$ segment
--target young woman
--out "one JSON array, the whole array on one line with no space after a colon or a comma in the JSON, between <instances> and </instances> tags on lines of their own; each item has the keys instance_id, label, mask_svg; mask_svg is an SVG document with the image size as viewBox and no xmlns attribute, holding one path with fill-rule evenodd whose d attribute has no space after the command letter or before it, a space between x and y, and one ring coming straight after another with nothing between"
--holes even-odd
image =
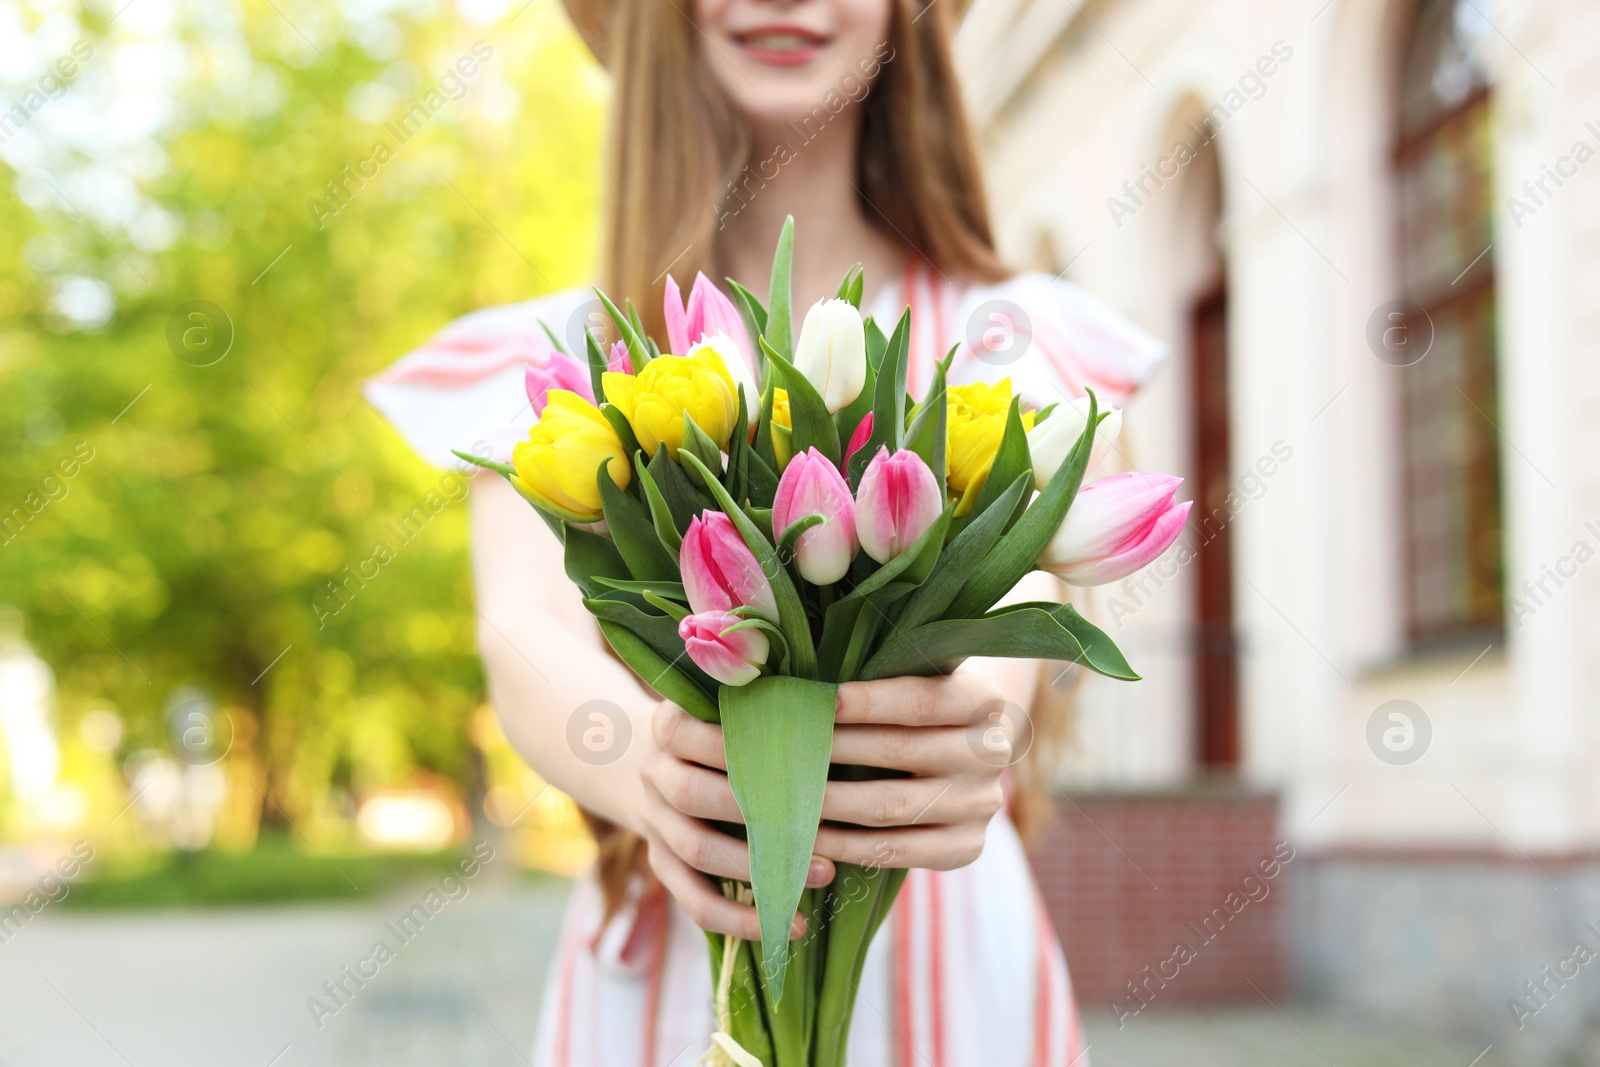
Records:
<instances>
[{"instance_id":1,"label":"young woman","mask_svg":"<svg viewBox=\"0 0 1600 1067\"><path fill-rule=\"evenodd\" d=\"M604 288L633 299L661 338L666 277L732 276L763 293L782 218L796 217L796 314L833 291L850 264L863 262L869 286L864 309L888 324L912 307L911 388L925 390L934 361L957 343L953 382L1008 378L1036 406L1095 389L1103 403L1121 406L1161 359L1161 346L1068 282L1006 270L993 249L975 152L951 68L949 41L956 0L568 0L575 23L614 77ZM543 1008L536 1062L553 1067L665 1067L693 1063L714 1027L703 929L756 937L754 909L723 898L703 874L748 877L746 848L711 825L740 818L722 771L720 732L650 695L608 651L564 572L557 544L528 506L497 478L479 478L472 501L480 640L493 698L512 741L538 772L586 810L601 846L599 870L576 888ZM1011 776L969 741L979 710L1000 699L1024 709L1034 705L1038 663L973 659L949 678L890 680L842 687L834 759L903 770L907 779L829 784L811 884L827 884L837 862L884 862L914 868L869 957L855 1015L849 1062L860 1067L1040 1067L1087 1063L1066 967L1006 808ZM369 396L425 458L444 465L452 448L508 451L534 421L523 395L524 364L550 351L541 322L560 335L589 313L589 291L575 290L466 316L369 384ZM569 741L569 722L598 714L618 739L602 757ZM1053 579L1037 572L1018 587L1018 599L1060 599Z\"/></svg>"}]
</instances>

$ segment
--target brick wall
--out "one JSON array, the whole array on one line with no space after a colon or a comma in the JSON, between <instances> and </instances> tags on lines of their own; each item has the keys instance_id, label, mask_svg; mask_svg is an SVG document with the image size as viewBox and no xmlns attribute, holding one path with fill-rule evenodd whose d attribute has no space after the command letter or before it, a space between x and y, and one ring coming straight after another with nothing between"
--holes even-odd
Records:
<instances>
[{"instance_id":1,"label":"brick wall","mask_svg":"<svg viewBox=\"0 0 1600 1067\"><path fill-rule=\"evenodd\" d=\"M1295 873L1295 853L1277 834L1277 798L1223 787L1161 793L1070 793L1058 803L1055 818L1034 837L1029 849L1047 906L1063 942L1078 998L1091 1011L1117 1002L1123 1011L1142 1010L1142 1006L1260 999L1261 992L1276 1000L1285 983L1282 907L1284 883Z\"/></svg>"}]
</instances>

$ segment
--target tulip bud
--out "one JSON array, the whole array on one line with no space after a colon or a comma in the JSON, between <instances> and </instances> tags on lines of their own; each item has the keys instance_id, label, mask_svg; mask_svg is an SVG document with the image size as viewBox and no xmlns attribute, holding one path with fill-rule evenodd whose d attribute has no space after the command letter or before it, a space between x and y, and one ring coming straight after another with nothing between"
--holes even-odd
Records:
<instances>
[{"instance_id":1,"label":"tulip bud","mask_svg":"<svg viewBox=\"0 0 1600 1067\"><path fill-rule=\"evenodd\" d=\"M685 308L675 279L668 277L664 297L664 316L667 328L669 349L674 353L687 354L693 346L712 336L720 336L727 339L742 361L742 368L735 368L733 359L729 359L729 369L738 378L741 369L748 372L754 365L754 349L743 319L736 307L703 273L697 273Z\"/></svg>"},{"instance_id":2,"label":"tulip bud","mask_svg":"<svg viewBox=\"0 0 1600 1067\"><path fill-rule=\"evenodd\" d=\"M792 458L792 417L787 390L776 387L773 391L773 396L770 426L775 459L780 472L785 469Z\"/></svg>"},{"instance_id":3,"label":"tulip bud","mask_svg":"<svg viewBox=\"0 0 1600 1067\"><path fill-rule=\"evenodd\" d=\"M775 596L767 576L727 515L718 511L708 510L691 520L680 549L680 571L690 607L694 612L729 611L741 606L751 606L773 621L779 617Z\"/></svg>"},{"instance_id":4,"label":"tulip bud","mask_svg":"<svg viewBox=\"0 0 1600 1067\"><path fill-rule=\"evenodd\" d=\"M722 684L734 686L745 685L759 677L770 653L770 644L766 635L756 626L730 633L723 632L740 623L741 619L724 611L714 610L697 613L684 618L679 625L679 636L684 640L688 657L707 674Z\"/></svg>"},{"instance_id":5,"label":"tulip bud","mask_svg":"<svg viewBox=\"0 0 1600 1067\"><path fill-rule=\"evenodd\" d=\"M579 523L601 519L603 512L597 477L602 463L619 489L629 486L632 473L627 454L612 425L596 407L569 391L557 389L549 391L547 408L527 438L513 447L514 486L542 506Z\"/></svg>"},{"instance_id":6,"label":"tulip bud","mask_svg":"<svg viewBox=\"0 0 1600 1067\"><path fill-rule=\"evenodd\" d=\"M602 375L602 387L606 397L628 420L642 449L652 458L663 446L674 460L683 441L686 421L691 419L714 443L719 450L727 447L737 412L733 390L735 384L722 359L707 348L694 356L663 355L650 361L636 376L608 371Z\"/></svg>"},{"instance_id":7,"label":"tulip bud","mask_svg":"<svg viewBox=\"0 0 1600 1067\"><path fill-rule=\"evenodd\" d=\"M859 546L855 526L855 506L848 485L840 473L820 451L813 447L793 458L779 481L772 507L773 531L779 538L794 523L813 514L823 515L824 522L803 532L795 543L796 563L802 577L816 586L831 585L845 576Z\"/></svg>"},{"instance_id":8,"label":"tulip bud","mask_svg":"<svg viewBox=\"0 0 1600 1067\"><path fill-rule=\"evenodd\" d=\"M1027 436L1036 488L1042 492L1083 433L1089 413L1089 397L1083 397L1058 405L1044 422L1036 424ZM1086 471L1093 471L1118 437L1122 424L1121 409L1111 409L1099 424Z\"/></svg>"},{"instance_id":9,"label":"tulip bud","mask_svg":"<svg viewBox=\"0 0 1600 1067\"><path fill-rule=\"evenodd\" d=\"M796 369L818 390L831 414L851 405L864 388L867 361L864 324L859 311L847 300L825 299L814 305L806 314L795 350L793 362Z\"/></svg>"},{"instance_id":10,"label":"tulip bud","mask_svg":"<svg viewBox=\"0 0 1600 1067\"><path fill-rule=\"evenodd\" d=\"M856 532L863 550L880 563L887 563L915 544L939 518L944 505L944 494L935 476L924 460L915 451L903 450L890 454L887 447L881 447L862 475L856 496Z\"/></svg>"},{"instance_id":11,"label":"tulip bud","mask_svg":"<svg viewBox=\"0 0 1600 1067\"><path fill-rule=\"evenodd\" d=\"M587 365L567 354L551 349L537 361L529 361L525 367L525 388L528 399L536 415L542 416L548 403L550 389L559 389L571 392L593 404L592 382Z\"/></svg>"},{"instance_id":12,"label":"tulip bud","mask_svg":"<svg viewBox=\"0 0 1600 1067\"><path fill-rule=\"evenodd\" d=\"M1179 536L1193 501L1178 503L1173 498L1183 479L1161 474L1130 472L1107 476L1081 488L1061 526L1041 556L1039 565L1077 586L1103 585L1130 575L1160 556Z\"/></svg>"},{"instance_id":13,"label":"tulip bud","mask_svg":"<svg viewBox=\"0 0 1600 1067\"><path fill-rule=\"evenodd\" d=\"M854 454L867 444L871 437L874 425L874 413L869 411L858 424L851 437L847 446L844 457L844 465L847 470L849 463Z\"/></svg>"},{"instance_id":14,"label":"tulip bud","mask_svg":"<svg viewBox=\"0 0 1600 1067\"><path fill-rule=\"evenodd\" d=\"M613 345L610 351L607 363L607 370L611 372L633 375L634 371L632 360L626 341L618 340Z\"/></svg>"}]
</instances>

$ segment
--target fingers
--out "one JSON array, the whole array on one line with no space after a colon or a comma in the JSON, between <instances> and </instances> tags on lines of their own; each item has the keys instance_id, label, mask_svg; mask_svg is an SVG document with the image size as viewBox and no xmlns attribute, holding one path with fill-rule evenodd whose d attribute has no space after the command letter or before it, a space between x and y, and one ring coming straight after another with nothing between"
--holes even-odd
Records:
<instances>
[{"instance_id":1,"label":"fingers","mask_svg":"<svg viewBox=\"0 0 1600 1067\"><path fill-rule=\"evenodd\" d=\"M947 826L970 823L984 826L1003 804L1003 791L997 780L964 781L952 778L912 778L908 779L882 779L858 782L832 780L827 784L822 813L823 819L869 827Z\"/></svg>"},{"instance_id":2,"label":"fingers","mask_svg":"<svg viewBox=\"0 0 1600 1067\"><path fill-rule=\"evenodd\" d=\"M651 758L644 771L644 777L666 803L679 812L695 818L742 824L744 820L725 774L672 756Z\"/></svg>"},{"instance_id":3,"label":"fingers","mask_svg":"<svg viewBox=\"0 0 1600 1067\"><path fill-rule=\"evenodd\" d=\"M973 756L968 729L964 727L927 727L860 725L839 725L835 727L830 761L835 764L900 770L927 776L950 774L972 766Z\"/></svg>"},{"instance_id":4,"label":"fingers","mask_svg":"<svg viewBox=\"0 0 1600 1067\"><path fill-rule=\"evenodd\" d=\"M759 940L761 931L755 907L739 903L723 895L704 875L690 867L675 855L669 847L652 839L649 848L649 859L654 872L692 921L705 930L751 940ZM797 915L797 929L792 928L791 937L799 936L804 928Z\"/></svg>"},{"instance_id":5,"label":"fingers","mask_svg":"<svg viewBox=\"0 0 1600 1067\"><path fill-rule=\"evenodd\" d=\"M987 824L974 822L953 826L919 827L878 830L856 830L824 826L818 832L816 852L837 862L863 866L924 868L936 870L954 870L974 862L982 854Z\"/></svg>"},{"instance_id":6,"label":"fingers","mask_svg":"<svg viewBox=\"0 0 1600 1067\"><path fill-rule=\"evenodd\" d=\"M669 702L663 702L656 707L652 720L654 738L661 749L679 758L722 770L726 769L721 727L695 719L680 707Z\"/></svg>"},{"instance_id":7,"label":"fingers","mask_svg":"<svg viewBox=\"0 0 1600 1067\"><path fill-rule=\"evenodd\" d=\"M836 723L914 726L963 726L974 720L984 705L1004 698L999 689L977 672L957 672L951 675L937 678L904 677L868 682L853 682L840 685Z\"/></svg>"},{"instance_id":8,"label":"fingers","mask_svg":"<svg viewBox=\"0 0 1600 1067\"><path fill-rule=\"evenodd\" d=\"M644 815L654 838L659 840L687 865L707 874L746 881L751 877L747 844L715 829L700 820L686 815L676 808L647 780L646 787L648 809Z\"/></svg>"}]
</instances>

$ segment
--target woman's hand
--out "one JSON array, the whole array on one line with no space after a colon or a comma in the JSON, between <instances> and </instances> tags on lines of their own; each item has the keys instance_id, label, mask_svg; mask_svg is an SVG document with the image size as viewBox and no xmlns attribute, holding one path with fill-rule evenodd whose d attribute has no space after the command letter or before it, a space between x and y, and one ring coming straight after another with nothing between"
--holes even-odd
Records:
<instances>
[{"instance_id":1,"label":"woman's hand","mask_svg":"<svg viewBox=\"0 0 1600 1067\"><path fill-rule=\"evenodd\" d=\"M911 777L827 783L822 818L849 827L824 825L819 831L808 886L826 885L834 876L834 861L865 866L955 869L975 861L982 852L987 825L1003 803L999 774L1012 760L998 731L982 732L989 713L1004 707L1002 690L977 670L959 670L949 677L893 679L841 685L831 762L906 771ZM674 705L663 702L653 717L656 751L644 763L645 796L642 815L653 870L700 927L752 940L760 938L755 909L724 897L702 874L749 880L747 844L712 827L711 822L741 823L742 819L726 778L720 726L699 722ZM797 914L791 937L804 932L804 922Z\"/></svg>"}]
</instances>

